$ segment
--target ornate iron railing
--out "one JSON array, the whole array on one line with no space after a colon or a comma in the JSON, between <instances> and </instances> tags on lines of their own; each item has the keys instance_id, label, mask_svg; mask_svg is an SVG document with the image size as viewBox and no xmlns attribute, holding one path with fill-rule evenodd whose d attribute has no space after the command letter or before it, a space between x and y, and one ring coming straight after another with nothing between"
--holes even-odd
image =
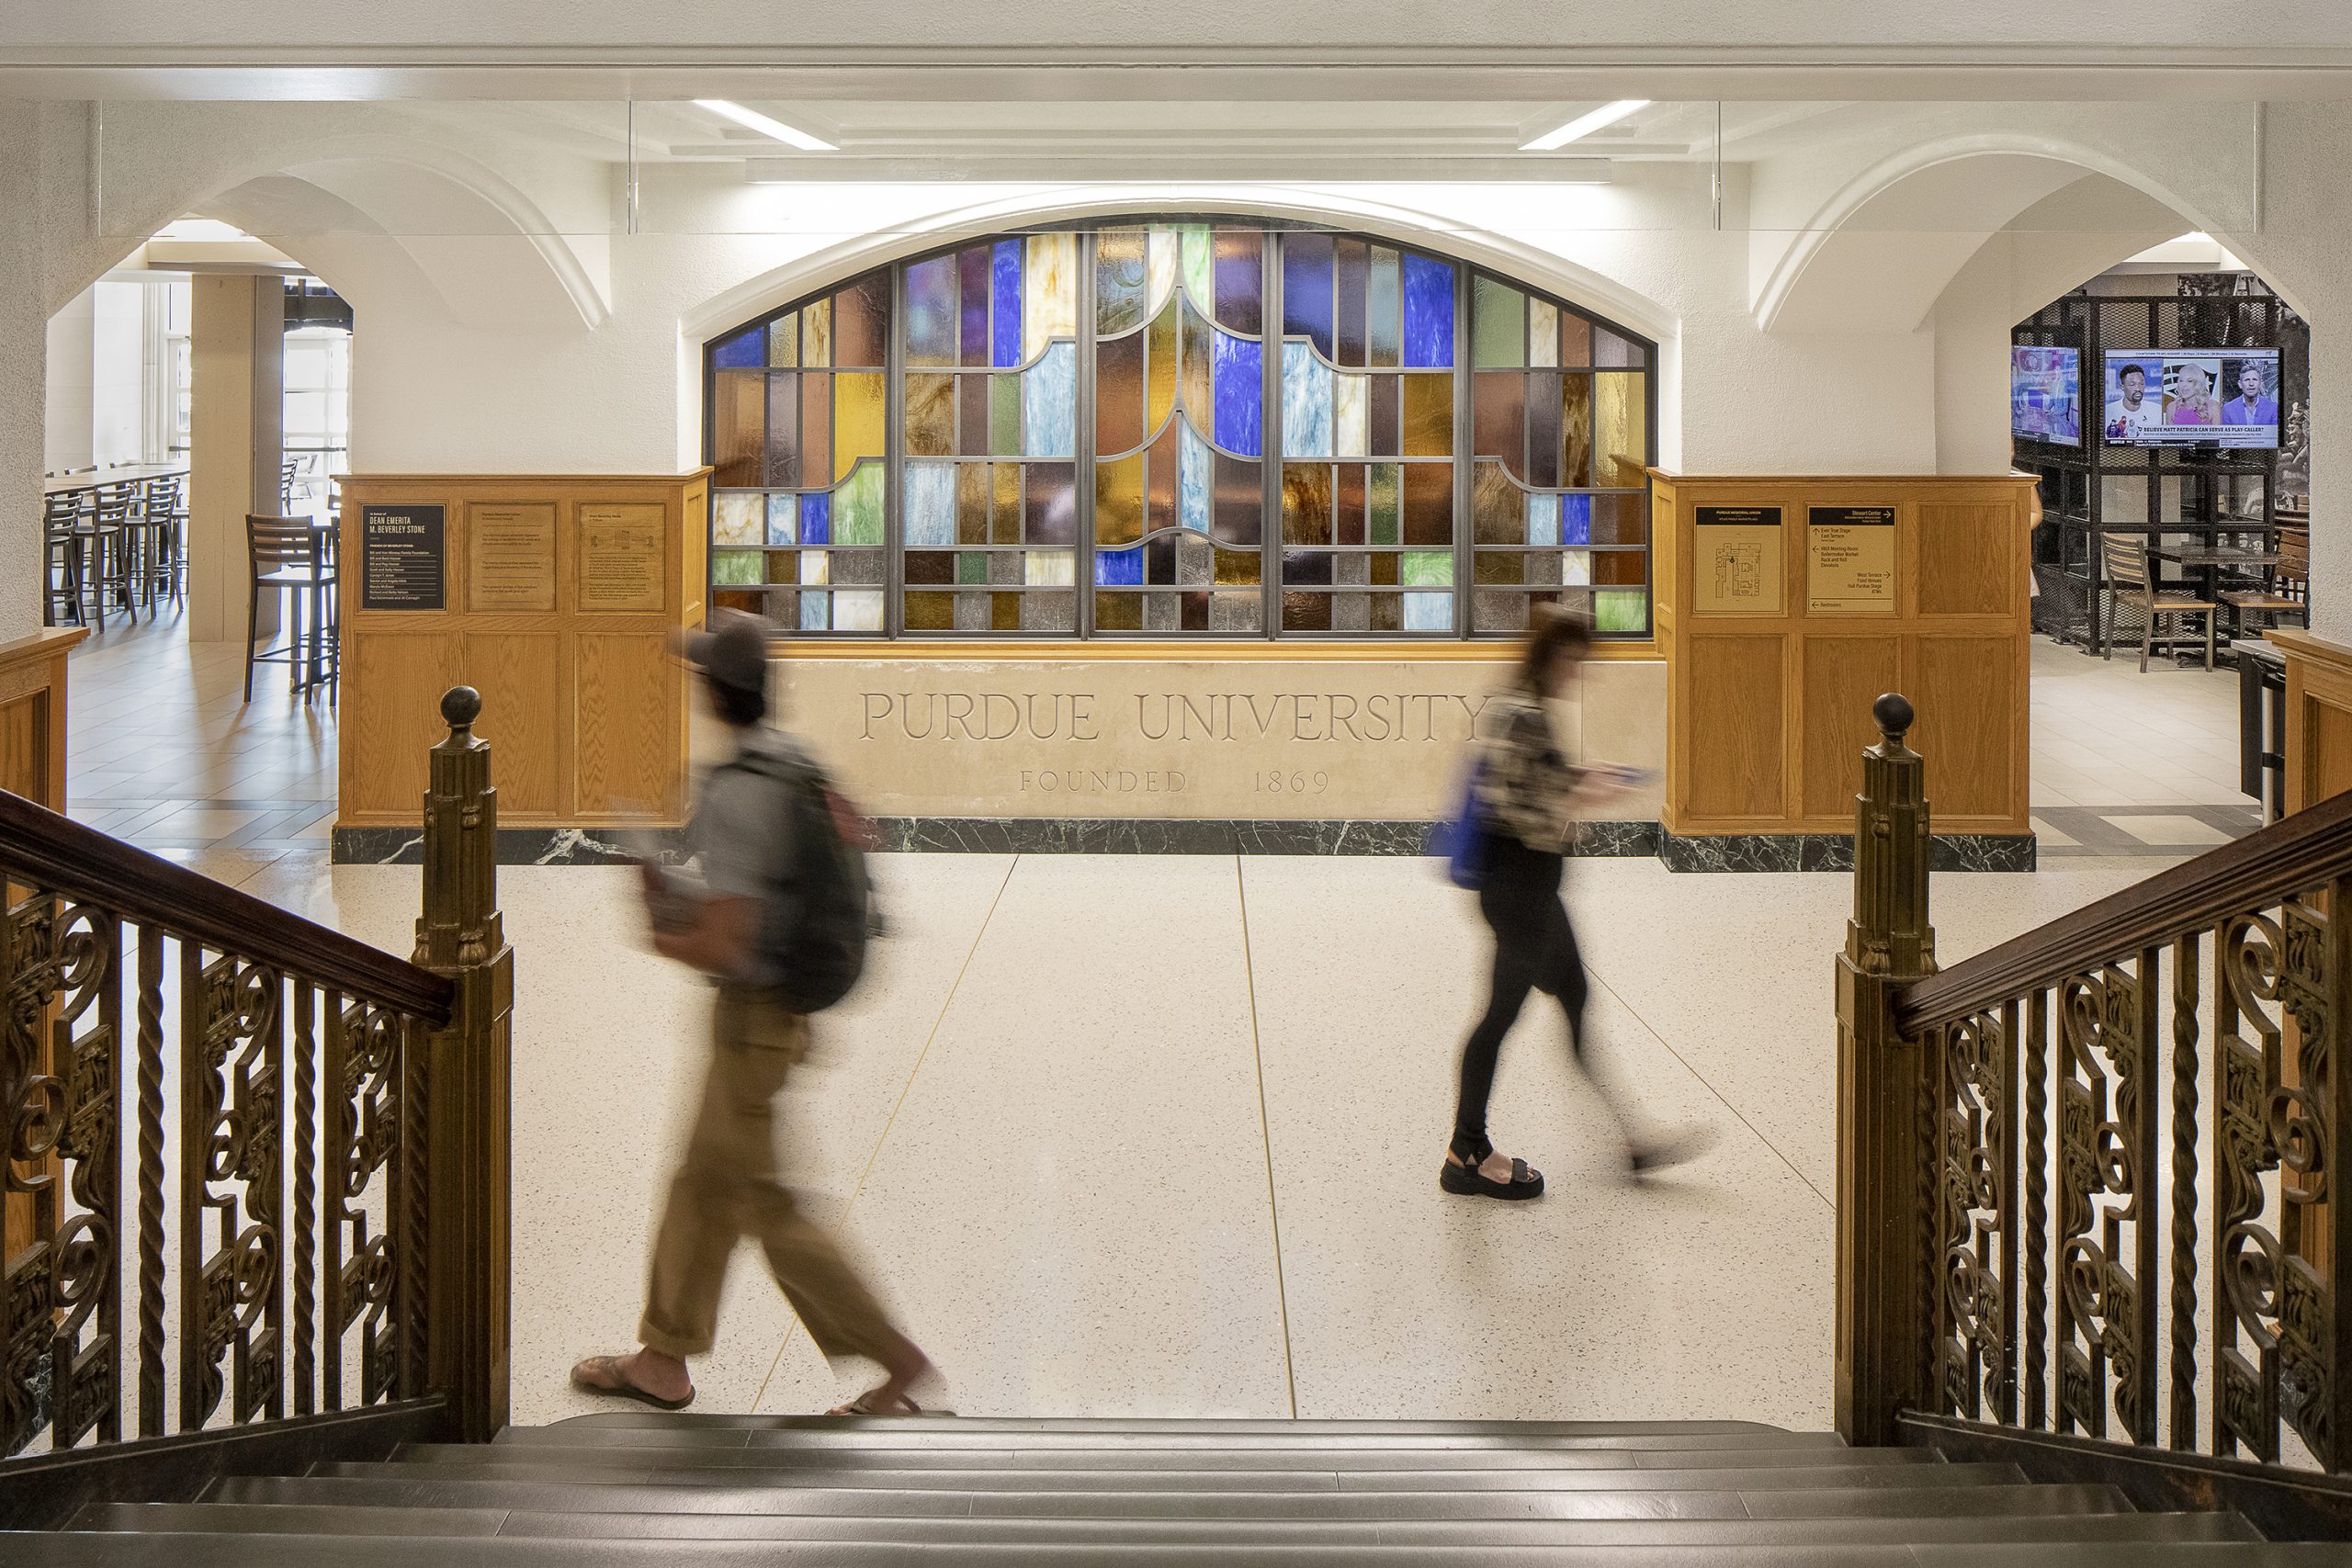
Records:
<instances>
[{"instance_id":1,"label":"ornate iron railing","mask_svg":"<svg viewBox=\"0 0 2352 1568\"><path fill-rule=\"evenodd\" d=\"M1867 753L1859 819L1857 905L1841 972L1838 1424L1852 1441L1888 1442L1902 1412L2272 1465L2352 1471L2352 1204L2335 1200L2331 1179L2352 1122L2352 1077L2334 1063L2352 1001L2352 795L2335 797L1938 973L1928 916L1928 836L1921 760L1904 745L1909 705L1888 696L1876 710L1885 739Z\"/></svg>"},{"instance_id":2,"label":"ornate iron railing","mask_svg":"<svg viewBox=\"0 0 2352 1568\"><path fill-rule=\"evenodd\" d=\"M483 1437L504 1418L506 1023L512 972L496 910L488 748L469 732L480 699L461 687L443 700L451 734L433 750L425 805L426 872L415 962L406 962L1 792L0 1105L6 1111L5 1286L0 1288L0 1458L279 1419L443 1393L455 1430Z\"/></svg>"}]
</instances>

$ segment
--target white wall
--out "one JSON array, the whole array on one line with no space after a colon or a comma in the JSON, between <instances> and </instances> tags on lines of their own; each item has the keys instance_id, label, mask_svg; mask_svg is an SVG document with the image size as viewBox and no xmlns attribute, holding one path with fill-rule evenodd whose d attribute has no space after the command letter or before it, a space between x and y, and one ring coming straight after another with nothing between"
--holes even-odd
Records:
<instances>
[{"instance_id":1,"label":"white wall","mask_svg":"<svg viewBox=\"0 0 2352 1568\"><path fill-rule=\"evenodd\" d=\"M85 289L47 321L46 403L44 412L44 472L57 472L95 464L94 432L96 306L95 288Z\"/></svg>"}]
</instances>

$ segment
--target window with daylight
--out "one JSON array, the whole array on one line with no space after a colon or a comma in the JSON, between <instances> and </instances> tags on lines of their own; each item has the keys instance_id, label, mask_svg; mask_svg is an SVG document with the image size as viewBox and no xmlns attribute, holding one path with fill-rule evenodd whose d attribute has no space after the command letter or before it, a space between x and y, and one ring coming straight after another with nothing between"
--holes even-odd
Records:
<instances>
[{"instance_id":1,"label":"window with daylight","mask_svg":"<svg viewBox=\"0 0 2352 1568\"><path fill-rule=\"evenodd\" d=\"M876 270L729 333L707 346L706 443L714 471L710 561L713 604L760 614L788 636L1455 637L1517 634L1539 600L1584 606L1604 637L1650 634L1648 468L1655 459L1653 345L1569 304L1460 262L1368 236L1239 220L1125 220L996 236Z\"/></svg>"}]
</instances>

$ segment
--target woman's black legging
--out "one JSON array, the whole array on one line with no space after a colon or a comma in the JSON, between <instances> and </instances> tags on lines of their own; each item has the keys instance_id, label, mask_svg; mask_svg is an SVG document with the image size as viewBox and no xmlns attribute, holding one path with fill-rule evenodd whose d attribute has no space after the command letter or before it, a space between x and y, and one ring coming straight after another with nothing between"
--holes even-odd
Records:
<instances>
[{"instance_id":1,"label":"woman's black legging","mask_svg":"<svg viewBox=\"0 0 2352 1568\"><path fill-rule=\"evenodd\" d=\"M1557 998L1565 1013L1572 1057L1591 1075L1584 1058L1584 1028L1589 986L1575 934L1560 893L1564 857L1533 851L1503 835L1493 835L1488 843L1485 883L1478 895L1481 912L1496 941L1489 1001L1464 1046L1453 1148L1462 1159L1483 1158L1492 1149L1487 1136L1487 1112L1501 1043L1517 1019L1530 991L1541 989Z\"/></svg>"}]
</instances>

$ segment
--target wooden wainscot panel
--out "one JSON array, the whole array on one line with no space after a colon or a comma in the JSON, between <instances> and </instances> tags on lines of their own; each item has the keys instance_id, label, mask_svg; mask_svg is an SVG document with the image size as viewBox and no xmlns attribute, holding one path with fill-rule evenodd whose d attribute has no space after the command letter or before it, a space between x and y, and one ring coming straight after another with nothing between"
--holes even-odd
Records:
<instances>
[{"instance_id":1,"label":"wooden wainscot panel","mask_svg":"<svg viewBox=\"0 0 2352 1568\"><path fill-rule=\"evenodd\" d=\"M427 783L427 752L447 733L437 709L442 694L462 680L463 658L456 638L435 631L412 635L379 634L345 639L339 707L339 819L360 814L396 818L400 822L421 821L421 797ZM366 702L353 702L347 693L367 693Z\"/></svg>"},{"instance_id":2,"label":"wooden wainscot panel","mask_svg":"<svg viewBox=\"0 0 2352 1568\"><path fill-rule=\"evenodd\" d=\"M2002 615L2014 610L2025 532L2015 519L2018 502L1996 501L1978 502L1922 501L1917 502L1917 611L1920 615Z\"/></svg>"},{"instance_id":3,"label":"wooden wainscot panel","mask_svg":"<svg viewBox=\"0 0 2352 1568\"><path fill-rule=\"evenodd\" d=\"M1681 803L1691 817L1770 820L1785 816L1784 743L1788 719L1782 666L1782 639L1774 636L1690 634L1687 638L1688 717L1691 732L1684 755L1704 760L1669 781L1669 800Z\"/></svg>"},{"instance_id":4,"label":"wooden wainscot panel","mask_svg":"<svg viewBox=\"0 0 2352 1568\"><path fill-rule=\"evenodd\" d=\"M0 645L0 787L56 811L66 807L67 694L68 652L88 634L83 627L51 628Z\"/></svg>"},{"instance_id":5,"label":"wooden wainscot panel","mask_svg":"<svg viewBox=\"0 0 2352 1568\"><path fill-rule=\"evenodd\" d=\"M343 479L345 558L362 565L345 576L340 827L405 826L418 821L426 748L442 734L436 704L448 684L469 683L482 692L481 735L493 744L503 826L668 825L682 819L686 783L688 671L666 649L674 628L700 623L707 515L707 469L681 475L356 475ZM371 519L383 559L368 592Z\"/></svg>"},{"instance_id":6,"label":"wooden wainscot panel","mask_svg":"<svg viewBox=\"0 0 2352 1568\"><path fill-rule=\"evenodd\" d=\"M2026 831L2029 825L2020 804L2025 766L2023 717L2018 710L2024 693L2003 677L2015 648L2011 639L2002 637L1922 635L1914 638L1906 688L1918 716L1908 743L1928 760L1927 785L1933 823L1945 829L1979 831Z\"/></svg>"},{"instance_id":7,"label":"wooden wainscot panel","mask_svg":"<svg viewBox=\"0 0 2352 1568\"><path fill-rule=\"evenodd\" d=\"M477 732L493 747L500 817L550 815L560 810L568 792L566 735L569 716L562 697L566 683L564 634L550 631L529 633L473 633L464 637L464 680L481 693L483 709Z\"/></svg>"},{"instance_id":8,"label":"wooden wainscot panel","mask_svg":"<svg viewBox=\"0 0 2352 1568\"><path fill-rule=\"evenodd\" d=\"M1817 818L1851 818L1861 783L1861 751L1880 739L1870 710L1876 697L1901 684L1902 640L1894 636L1808 636L1802 638L1803 686L1798 717L1804 815Z\"/></svg>"},{"instance_id":9,"label":"wooden wainscot panel","mask_svg":"<svg viewBox=\"0 0 2352 1568\"><path fill-rule=\"evenodd\" d=\"M2278 628L2266 634L2285 656L2288 696L2285 743L2287 810L2298 811L2352 788L2352 648L2297 629Z\"/></svg>"},{"instance_id":10,"label":"wooden wainscot panel","mask_svg":"<svg viewBox=\"0 0 2352 1568\"><path fill-rule=\"evenodd\" d=\"M670 766L669 747L684 721L675 671L679 662L663 647L661 636L625 634L582 634L577 644L576 712L579 807L584 821L626 815L653 804L674 815L675 773Z\"/></svg>"},{"instance_id":11,"label":"wooden wainscot panel","mask_svg":"<svg viewBox=\"0 0 2352 1568\"><path fill-rule=\"evenodd\" d=\"M1656 615L1670 666L1667 827L1677 834L1850 831L1862 749L1875 739L1870 706L1882 693L1903 689L1916 703L1938 826L1957 830L2026 831L2029 607L2024 539L2034 492L2029 476L1684 476L1653 473L1659 536ZM1759 747L1777 748L1769 768Z\"/></svg>"}]
</instances>

